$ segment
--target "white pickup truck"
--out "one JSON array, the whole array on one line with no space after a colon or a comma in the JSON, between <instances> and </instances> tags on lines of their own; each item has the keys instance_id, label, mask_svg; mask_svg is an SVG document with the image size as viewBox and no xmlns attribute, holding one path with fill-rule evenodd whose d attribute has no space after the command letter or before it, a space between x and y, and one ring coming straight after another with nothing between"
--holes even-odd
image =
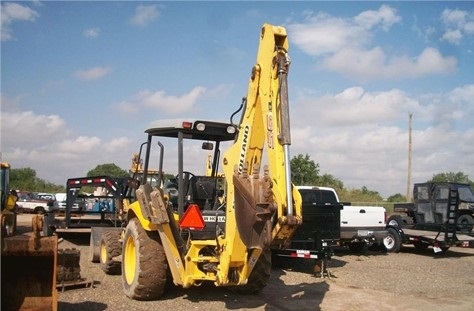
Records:
<instances>
[{"instance_id":1,"label":"white pickup truck","mask_svg":"<svg viewBox=\"0 0 474 311\"><path fill-rule=\"evenodd\" d=\"M316 205L326 205L329 207L338 204L344 205L340 212L340 241L343 246L347 246L351 251L360 252L367 246L375 243L382 246L383 239L388 235L385 222L386 212L385 207L375 206L353 206L348 203L343 203L339 201L339 197L334 189L329 187L305 186L296 186L303 198L303 202L312 202ZM309 208L305 205L304 207Z\"/></svg>"}]
</instances>

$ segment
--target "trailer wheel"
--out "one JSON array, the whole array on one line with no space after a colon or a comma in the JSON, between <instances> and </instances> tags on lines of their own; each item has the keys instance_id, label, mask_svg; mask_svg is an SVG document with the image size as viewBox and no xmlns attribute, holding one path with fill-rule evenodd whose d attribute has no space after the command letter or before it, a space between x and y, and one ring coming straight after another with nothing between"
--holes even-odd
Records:
<instances>
[{"instance_id":1,"label":"trailer wheel","mask_svg":"<svg viewBox=\"0 0 474 311\"><path fill-rule=\"evenodd\" d=\"M457 221L458 231L459 229L462 233L466 233L468 234L472 232L474 225L474 219L471 215L465 214L461 215L460 215Z\"/></svg>"},{"instance_id":2,"label":"trailer wheel","mask_svg":"<svg viewBox=\"0 0 474 311\"><path fill-rule=\"evenodd\" d=\"M126 228L122 250L122 280L124 292L128 298L139 300L155 300L163 295L166 284L167 272L168 268L165 253L157 232L151 232L144 230L137 218L133 218L129 222Z\"/></svg>"},{"instance_id":3,"label":"trailer wheel","mask_svg":"<svg viewBox=\"0 0 474 311\"><path fill-rule=\"evenodd\" d=\"M121 272L121 261L115 261L113 258L121 255L122 248L121 244L119 240L120 236L114 231L108 231L103 234L101 241L100 248L100 264L101 268L106 274L113 275L119 275Z\"/></svg>"},{"instance_id":4,"label":"trailer wheel","mask_svg":"<svg viewBox=\"0 0 474 311\"><path fill-rule=\"evenodd\" d=\"M259 292L266 286L268 281L270 277L271 267L271 262L272 254L270 249L264 249L262 253L256 263L249 277L247 284L239 286L234 286L230 288L233 292L244 295L255 294Z\"/></svg>"},{"instance_id":5,"label":"trailer wheel","mask_svg":"<svg viewBox=\"0 0 474 311\"><path fill-rule=\"evenodd\" d=\"M399 234L396 230L392 228L387 228L388 236L384 238L383 243L388 253L389 252L399 253L401 246L401 238Z\"/></svg>"}]
</instances>

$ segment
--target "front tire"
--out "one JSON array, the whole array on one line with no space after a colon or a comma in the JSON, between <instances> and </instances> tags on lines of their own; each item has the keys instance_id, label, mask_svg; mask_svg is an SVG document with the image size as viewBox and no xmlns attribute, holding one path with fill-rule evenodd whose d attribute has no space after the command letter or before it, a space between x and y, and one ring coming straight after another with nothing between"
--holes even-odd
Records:
<instances>
[{"instance_id":1,"label":"front tire","mask_svg":"<svg viewBox=\"0 0 474 311\"><path fill-rule=\"evenodd\" d=\"M401 238L399 234L396 230L392 228L387 228L388 233L387 237L384 238L383 243L384 247L386 248L387 252L392 252L397 253L400 251L401 247Z\"/></svg>"},{"instance_id":2,"label":"front tire","mask_svg":"<svg viewBox=\"0 0 474 311\"><path fill-rule=\"evenodd\" d=\"M157 232L151 232L144 230L137 218L134 218L129 221L125 232L122 250L122 280L124 292L128 298L139 300L155 300L159 298L163 295L166 284L166 277L168 268L165 253Z\"/></svg>"}]
</instances>

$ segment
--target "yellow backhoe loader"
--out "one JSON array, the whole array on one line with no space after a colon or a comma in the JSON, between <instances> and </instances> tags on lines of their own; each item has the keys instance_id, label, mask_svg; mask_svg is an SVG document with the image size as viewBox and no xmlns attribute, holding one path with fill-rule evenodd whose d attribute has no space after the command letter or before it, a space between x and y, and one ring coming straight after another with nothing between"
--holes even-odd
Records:
<instances>
[{"instance_id":1,"label":"yellow backhoe loader","mask_svg":"<svg viewBox=\"0 0 474 311\"><path fill-rule=\"evenodd\" d=\"M291 183L289 146L291 145L287 78L290 63L286 30L282 27L264 24L261 30L256 64L252 68L247 95L242 102L240 123L233 123L232 116L229 123L200 120L164 120L153 122L146 131L147 137L144 154L143 181L136 190L136 201L130 204L126 213L126 225L120 239L124 245L117 245L117 234L104 242L108 245L107 260L122 257L121 269L124 292L128 297L138 300L153 300L161 297L168 282L186 288L208 282L218 286L227 286L240 293L256 293L266 286L271 270L271 248L284 248L289 245L292 235L302 221L301 196ZM161 187L150 185L147 181L147 170L158 163L159 171L163 171L162 158L168 151L158 139L177 139L177 155L172 155L177 164L177 199L174 203ZM207 154L213 149L212 167L202 176L192 173L184 165L199 162L193 148L185 148L184 144L191 144L200 143ZM223 180L226 190L224 200L220 200L218 179ZM230 145L225 152L221 153L221 146ZM221 164L224 176L217 174Z\"/></svg>"}]
</instances>

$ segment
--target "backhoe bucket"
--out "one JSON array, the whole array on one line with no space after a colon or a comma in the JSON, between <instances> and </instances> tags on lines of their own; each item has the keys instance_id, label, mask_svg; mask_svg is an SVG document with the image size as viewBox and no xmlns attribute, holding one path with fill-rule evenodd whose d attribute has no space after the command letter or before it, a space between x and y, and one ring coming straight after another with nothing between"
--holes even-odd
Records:
<instances>
[{"instance_id":1,"label":"backhoe bucket","mask_svg":"<svg viewBox=\"0 0 474 311\"><path fill-rule=\"evenodd\" d=\"M234 196L236 215L236 224L241 239L245 246L250 249L263 249L267 246L266 242L270 240L270 230L267 230L267 225L271 218L272 214L268 203L257 203L249 183L246 182L245 178L242 179L234 175L233 179L235 192Z\"/></svg>"},{"instance_id":2,"label":"backhoe bucket","mask_svg":"<svg viewBox=\"0 0 474 311\"><path fill-rule=\"evenodd\" d=\"M1 264L1 311L25 310L36 311L57 311L57 305L56 272L57 258L57 249L58 241L57 236L43 237L32 233L8 237L2 237Z\"/></svg>"}]
</instances>

